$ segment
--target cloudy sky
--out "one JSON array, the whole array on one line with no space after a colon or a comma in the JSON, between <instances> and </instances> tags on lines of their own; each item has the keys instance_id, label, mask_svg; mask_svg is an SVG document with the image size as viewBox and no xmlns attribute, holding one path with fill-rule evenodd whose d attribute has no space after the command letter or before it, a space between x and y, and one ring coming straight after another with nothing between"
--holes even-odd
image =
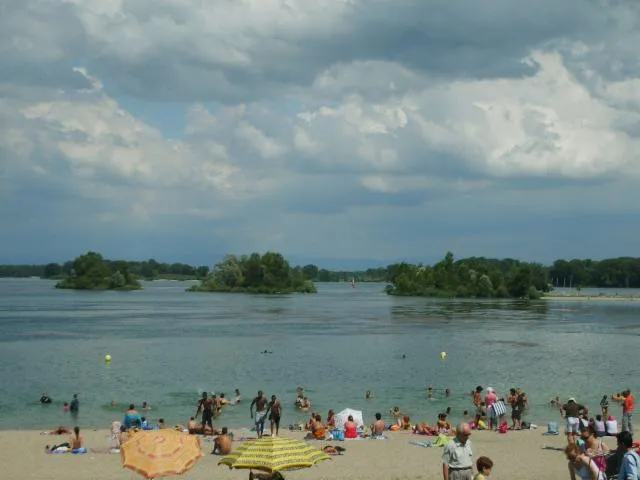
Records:
<instances>
[{"instance_id":1,"label":"cloudy sky","mask_svg":"<svg viewBox=\"0 0 640 480\"><path fill-rule=\"evenodd\" d=\"M473 255L519 258L546 262L557 258L638 255L640 219L640 2L631 0L208 0L1 0L0 17L0 262L64 261L92 248L108 257L213 263L224 253L278 250L296 262L314 261L322 265L381 264L400 259L434 261L451 249L458 257Z\"/></svg>"}]
</instances>

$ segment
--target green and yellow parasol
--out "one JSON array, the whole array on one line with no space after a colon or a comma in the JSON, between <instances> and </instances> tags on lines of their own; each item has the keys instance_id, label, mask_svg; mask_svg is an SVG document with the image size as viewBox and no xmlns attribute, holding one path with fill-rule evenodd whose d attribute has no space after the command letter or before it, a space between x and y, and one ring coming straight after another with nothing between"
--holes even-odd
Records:
<instances>
[{"instance_id":1,"label":"green and yellow parasol","mask_svg":"<svg viewBox=\"0 0 640 480\"><path fill-rule=\"evenodd\" d=\"M289 438L280 438L264 437L259 439L250 440L240 446L232 453L226 456L218 462L231 468L260 470L268 472L273 472L311 467L320 461L330 459L330 457L322 451L309 445L302 441Z\"/></svg>"}]
</instances>

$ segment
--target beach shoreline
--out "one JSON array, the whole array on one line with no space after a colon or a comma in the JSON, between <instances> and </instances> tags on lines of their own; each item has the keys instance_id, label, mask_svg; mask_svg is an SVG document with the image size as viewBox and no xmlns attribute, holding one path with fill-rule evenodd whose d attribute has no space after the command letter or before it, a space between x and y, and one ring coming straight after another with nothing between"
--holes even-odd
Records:
<instances>
[{"instance_id":1,"label":"beach shoreline","mask_svg":"<svg viewBox=\"0 0 640 480\"><path fill-rule=\"evenodd\" d=\"M122 468L120 454L107 453L110 445L110 431L105 429L82 431L89 453L81 455L44 453L45 445L66 441L66 436L45 435L33 430L0 430L0 457L3 461L3 480L21 480L26 478L41 480L65 478L65 480L98 479L136 479L142 477ZM344 455L334 457L311 468L285 473L286 479L335 480L347 478L357 479L442 479L441 462L442 448L415 445L410 442L424 442L435 438L401 432L388 432L386 440L309 441L320 448L326 445L342 445L346 450ZM503 435L489 431L473 432L472 439L475 460L481 455L489 456L495 463L494 474L496 478L518 478L522 480L537 480L541 478L566 478L567 464L562 450L566 444L565 435L545 436L546 426L541 426L537 429L512 432ZM211 438L200 439L204 457L183 478L233 480L247 477L249 472L232 470L217 464L221 457L209 454L213 444ZM282 430L279 436L302 439L306 432ZM255 437L255 433L242 429L232 429L235 438ZM607 436L603 441L615 449L615 438Z\"/></svg>"},{"instance_id":2,"label":"beach shoreline","mask_svg":"<svg viewBox=\"0 0 640 480\"><path fill-rule=\"evenodd\" d=\"M640 296L635 295L629 296L623 296L605 295L583 294L561 295L546 295L546 294L541 297L541 299L546 300L562 300L585 301L636 301L640 300Z\"/></svg>"}]
</instances>

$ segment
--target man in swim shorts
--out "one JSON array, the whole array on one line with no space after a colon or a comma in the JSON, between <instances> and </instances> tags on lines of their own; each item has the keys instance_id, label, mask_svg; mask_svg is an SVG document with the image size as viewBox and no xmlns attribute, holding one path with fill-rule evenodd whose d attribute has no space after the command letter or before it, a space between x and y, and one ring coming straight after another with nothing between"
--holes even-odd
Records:
<instances>
[{"instance_id":1,"label":"man in swim shorts","mask_svg":"<svg viewBox=\"0 0 640 480\"><path fill-rule=\"evenodd\" d=\"M206 426L213 430L213 411L214 405L213 400L207 397L207 393L203 391L202 397L198 405L198 409L196 413L196 417L201 410L202 412L202 418L201 423L203 432Z\"/></svg>"},{"instance_id":2,"label":"man in swim shorts","mask_svg":"<svg viewBox=\"0 0 640 480\"><path fill-rule=\"evenodd\" d=\"M566 421L566 432L568 444L575 444L579 430L580 424L579 416L581 412L586 413L586 410L584 406L577 403L573 397L568 399L566 404L560 406L561 413L564 414Z\"/></svg>"},{"instance_id":3,"label":"man in swim shorts","mask_svg":"<svg viewBox=\"0 0 640 480\"><path fill-rule=\"evenodd\" d=\"M279 401L275 395L271 395L271 401L268 406L270 425L271 436L274 437L274 425L275 427L275 435L277 436L279 432L279 427L281 416L281 406Z\"/></svg>"},{"instance_id":4,"label":"man in swim shorts","mask_svg":"<svg viewBox=\"0 0 640 480\"><path fill-rule=\"evenodd\" d=\"M254 418L256 429L256 431L258 438L262 438L263 435L265 418L267 414L267 398L260 389L257 396L253 400L250 406L250 414L251 418ZM254 404L256 407L255 418L254 415L253 410Z\"/></svg>"}]
</instances>

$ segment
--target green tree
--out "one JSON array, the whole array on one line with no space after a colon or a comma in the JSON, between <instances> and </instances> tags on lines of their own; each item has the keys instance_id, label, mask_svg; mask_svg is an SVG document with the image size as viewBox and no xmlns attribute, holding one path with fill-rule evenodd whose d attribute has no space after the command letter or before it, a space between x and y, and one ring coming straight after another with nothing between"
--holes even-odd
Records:
<instances>
[{"instance_id":1,"label":"green tree","mask_svg":"<svg viewBox=\"0 0 640 480\"><path fill-rule=\"evenodd\" d=\"M226 256L222 262L218 263L206 278L198 285L192 287L187 291L232 292L257 293L315 293L316 289L312 282L305 277L301 268L293 269L282 255L276 252L267 252L261 256L257 252L247 256L237 257L233 255Z\"/></svg>"},{"instance_id":2,"label":"green tree","mask_svg":"<svg viewBox=\"0 0 640 480\"><path fill-rule=\"evenodd\" d=\"M62 275L62 267L60 264L56 263L49 263L44 267L43 276L45 278L54 278L59 276Z\"/></svg>"}]
</instances>

